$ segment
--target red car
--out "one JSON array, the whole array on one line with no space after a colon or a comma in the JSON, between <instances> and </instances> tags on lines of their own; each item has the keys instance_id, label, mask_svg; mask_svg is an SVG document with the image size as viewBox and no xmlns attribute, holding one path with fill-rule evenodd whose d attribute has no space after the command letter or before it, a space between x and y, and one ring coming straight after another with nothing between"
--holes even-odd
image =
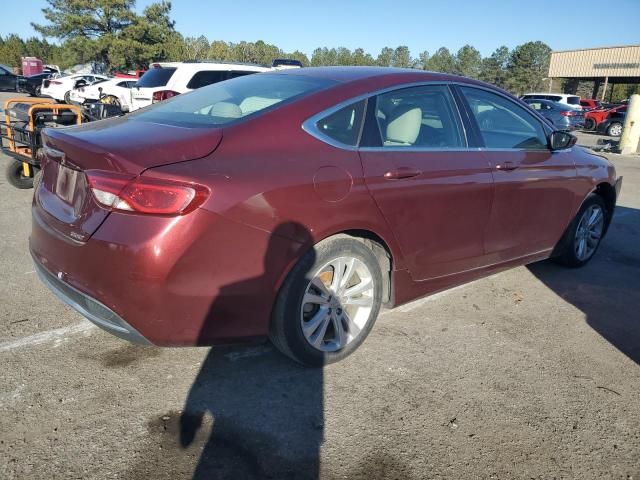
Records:
<instances>
[{"instance_id":1,"label":"red car","mask_svg":"<svg viewBox=\"0 0 640 480\"><path fill-rule=\"evenodd\" d=\"M621 183L611 162L575 145L575 136L557 131L523 103L503 91L471 79L413 70L357 67L288 70L247 76L205 87L123 117L45 132L41 176L34 194L30 246L40 277L61 299L106 330L133 341L161 345L212 345L268 336L283 353L308 366L337 361L354 351L369 333L383 304L390 307L505 269L555 256L569 266L582 266L592 258L610 223Z\"/></svg>"},{"instance_id":2,"label":"red car","mask_svg":"<svg viewBox=\"0 0 640 480\"><path fill-rule=\"evenodd\" d=\"M599 124L606 120L610 113L618 112L623 113L627 111L627 104L621 105L611 108L591 110L592 111L585 112L585 130L595 130Z\"/></svg>"}]
</instances>

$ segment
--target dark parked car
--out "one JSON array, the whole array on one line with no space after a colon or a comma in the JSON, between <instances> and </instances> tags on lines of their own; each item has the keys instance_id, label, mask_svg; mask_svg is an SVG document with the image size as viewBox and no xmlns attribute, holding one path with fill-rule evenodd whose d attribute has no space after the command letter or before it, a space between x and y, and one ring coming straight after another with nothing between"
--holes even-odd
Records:
<instances>
[{"instance_id":1,"label":"dark parked car","mask_svg":"<svg viewBox=\"0 0 640 480\"><path fill-rule=\"evenodd\" d=\"M524 102L528 104L531 108L535 110L552 123L557 130L570 131L584 127L584 114L580 111L561 103L548 100L534 99L525 99Z\"/></svg>"},{"instance_id":2,"label":"dark parked car","mask_svg":"<svg viewBox=\"0 0 640 480\"><path fill-rule=\"evenodd\" d=\"M0 64L0 90L16 91L17 85L17 81L19 76L14 73L11 68L5 65Z\"/></svg>"},{"instance_id":3,"label":"dark parked car","mask_svg":"<svg viewBox=\"0 0 640 480\"><path fill-rule=\"evenodd\" d=\"M38 74L27 77L21 77L18 79L17 86L18 91L24 93L28 93L29 95L39 97L42 85L42 81L49 78L53 75L51 72L44 72Z\"/></svg>"},{"instance_id":4,"label":"dark parked car","mask_svg":"<svg viewBox=\"0 0 640 480\"><path fill-rule=\"evenodd\" d=\"M609 113L607 117L603 122L599 123L596 129L598 133L614 137L619 137L622 135L623 127L626 116L626 109L623 111L618 111Z\"/></svg>"},{"instance_id":5,"label":"dark parked car","mask_svg":"<svg viewBox=\"0 0 640 480\"><path fill-rule=\"evenodd\" d=\"M572 267L582 266L594 256L612 217L621 182L609 160L575 145L575 136L555 130L523 102L494 87L471 79L421 71L385 68L337 67L295 69L245 76L201 88L119 118L44 132L41 178L34 192L30 246L40 278L64 301L104 329L129 340L160 345L211 345L268 336L283 353L306 365L320 365L342 359L357 348L371 330L382 304L391 307L507 268L553 257Z\"/></svg>"}]
</instances>

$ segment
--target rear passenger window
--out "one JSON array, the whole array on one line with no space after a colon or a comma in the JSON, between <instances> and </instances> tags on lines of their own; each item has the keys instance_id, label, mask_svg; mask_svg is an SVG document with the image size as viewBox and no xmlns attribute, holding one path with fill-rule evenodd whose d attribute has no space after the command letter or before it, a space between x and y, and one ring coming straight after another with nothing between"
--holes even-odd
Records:
<instances>
[{"instance_id":1,"label":"rear passenger window","mask_svg":"<svg viewBox=\"0 0 640 480\"><path fill-rule=\"evenodd\" d=\"M229 71L200 71L195 73L188 83L186 87L189 89L196 89L212 84L225 80L229 78Z\"/></svg>"},{"instance_id":2,"label":"rear passenger window","mask_svg":"<svg viewBox=\"0 0 640 480\"><path fill-rule=\"evenodd\" d=\"M454 101L447 86L441 84L401 89L377 96L375 114L384 147L452 148L463 147L465 143L463 139L462 132L457 113L454 109Z\"/></svg>"},{"instance_id":3,"label":"rear passenger window","mask_svg":"<svg viewBox=\"0 0 640 480\"><path fill-rule=\"evenodd\" d=\"M460 87L467 101L481 133L486 148L499 148L537 150L547 149L547 140L545 130L535 117L525 109L504 97L485 90L467 87Z\"/></svg>"},{"instance_id":4,"label":"rear passenger window","mask_svg":"<svg viewBox=\"0 0 640 480\"><path fill-rule=\"evenodd\" d=\"M342 144L353 146L357 146L362 127L365 108L365 101L363 100L341 109L323 118L316 123L317 130L322 134Z\"/></svg>"}]
</instances>

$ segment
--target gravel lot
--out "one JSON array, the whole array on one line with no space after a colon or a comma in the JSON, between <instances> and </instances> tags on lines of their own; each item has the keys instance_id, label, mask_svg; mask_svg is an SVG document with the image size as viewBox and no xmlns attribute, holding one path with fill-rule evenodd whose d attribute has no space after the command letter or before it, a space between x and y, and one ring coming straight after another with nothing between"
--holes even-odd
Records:
<instances>
[{"instance_id":1,"label":"gravel lot","mask_svg":"<svg viewBox=\"0 0 640 480\"><path fill-rule=\"evenodd\" d=\"M317 371L296 366L265 345L217 349L165 349L132 346L97 329L51 295L36 278L28 251L31 191L18 191L0 179L0 267L3 278L0 284L0 479L124 479L241 478L410 479L442 478L543 479L640 479L640 157L609 155L625 179L618 208L609 233L594 261L581 270L568 270L549 262L514 269L385 313L362 348L346 361ZM594 143L594 135L581 135L581 142Z\"/></svg>"}]
</instances>

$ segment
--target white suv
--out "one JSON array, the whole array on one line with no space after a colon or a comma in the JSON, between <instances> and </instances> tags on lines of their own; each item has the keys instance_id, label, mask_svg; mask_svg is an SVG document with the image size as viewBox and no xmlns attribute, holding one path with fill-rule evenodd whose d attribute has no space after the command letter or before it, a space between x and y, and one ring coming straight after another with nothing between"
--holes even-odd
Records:
<instances>
[{"instance_id":1,"label":"white suv","mask_svg":"<svg viewBox=\"0 0 640 480\"><path fill-rule=\"evenodd\" d=\"M577 110L583 110L580 101L580 97L576 95L569 94L551 93L528 93L519 98L523 100L532 99L540 99L552 101L564 104L569 106Z\"/></svg>"},{"instance_id":2,"label":"white suv","mask_svg":"<svg viewBox=\"0 0 640 480\"><path fill-rule=\"evenodd\" d=\"M138 81L135 87L131 89L131 111L135 110L172 97L178 94L187 92L211 84L245 75L263 72L272 70L272 68L253 64L213 62L162 62L152 64L149 69Z\"/></svg>"}]
</instances>

